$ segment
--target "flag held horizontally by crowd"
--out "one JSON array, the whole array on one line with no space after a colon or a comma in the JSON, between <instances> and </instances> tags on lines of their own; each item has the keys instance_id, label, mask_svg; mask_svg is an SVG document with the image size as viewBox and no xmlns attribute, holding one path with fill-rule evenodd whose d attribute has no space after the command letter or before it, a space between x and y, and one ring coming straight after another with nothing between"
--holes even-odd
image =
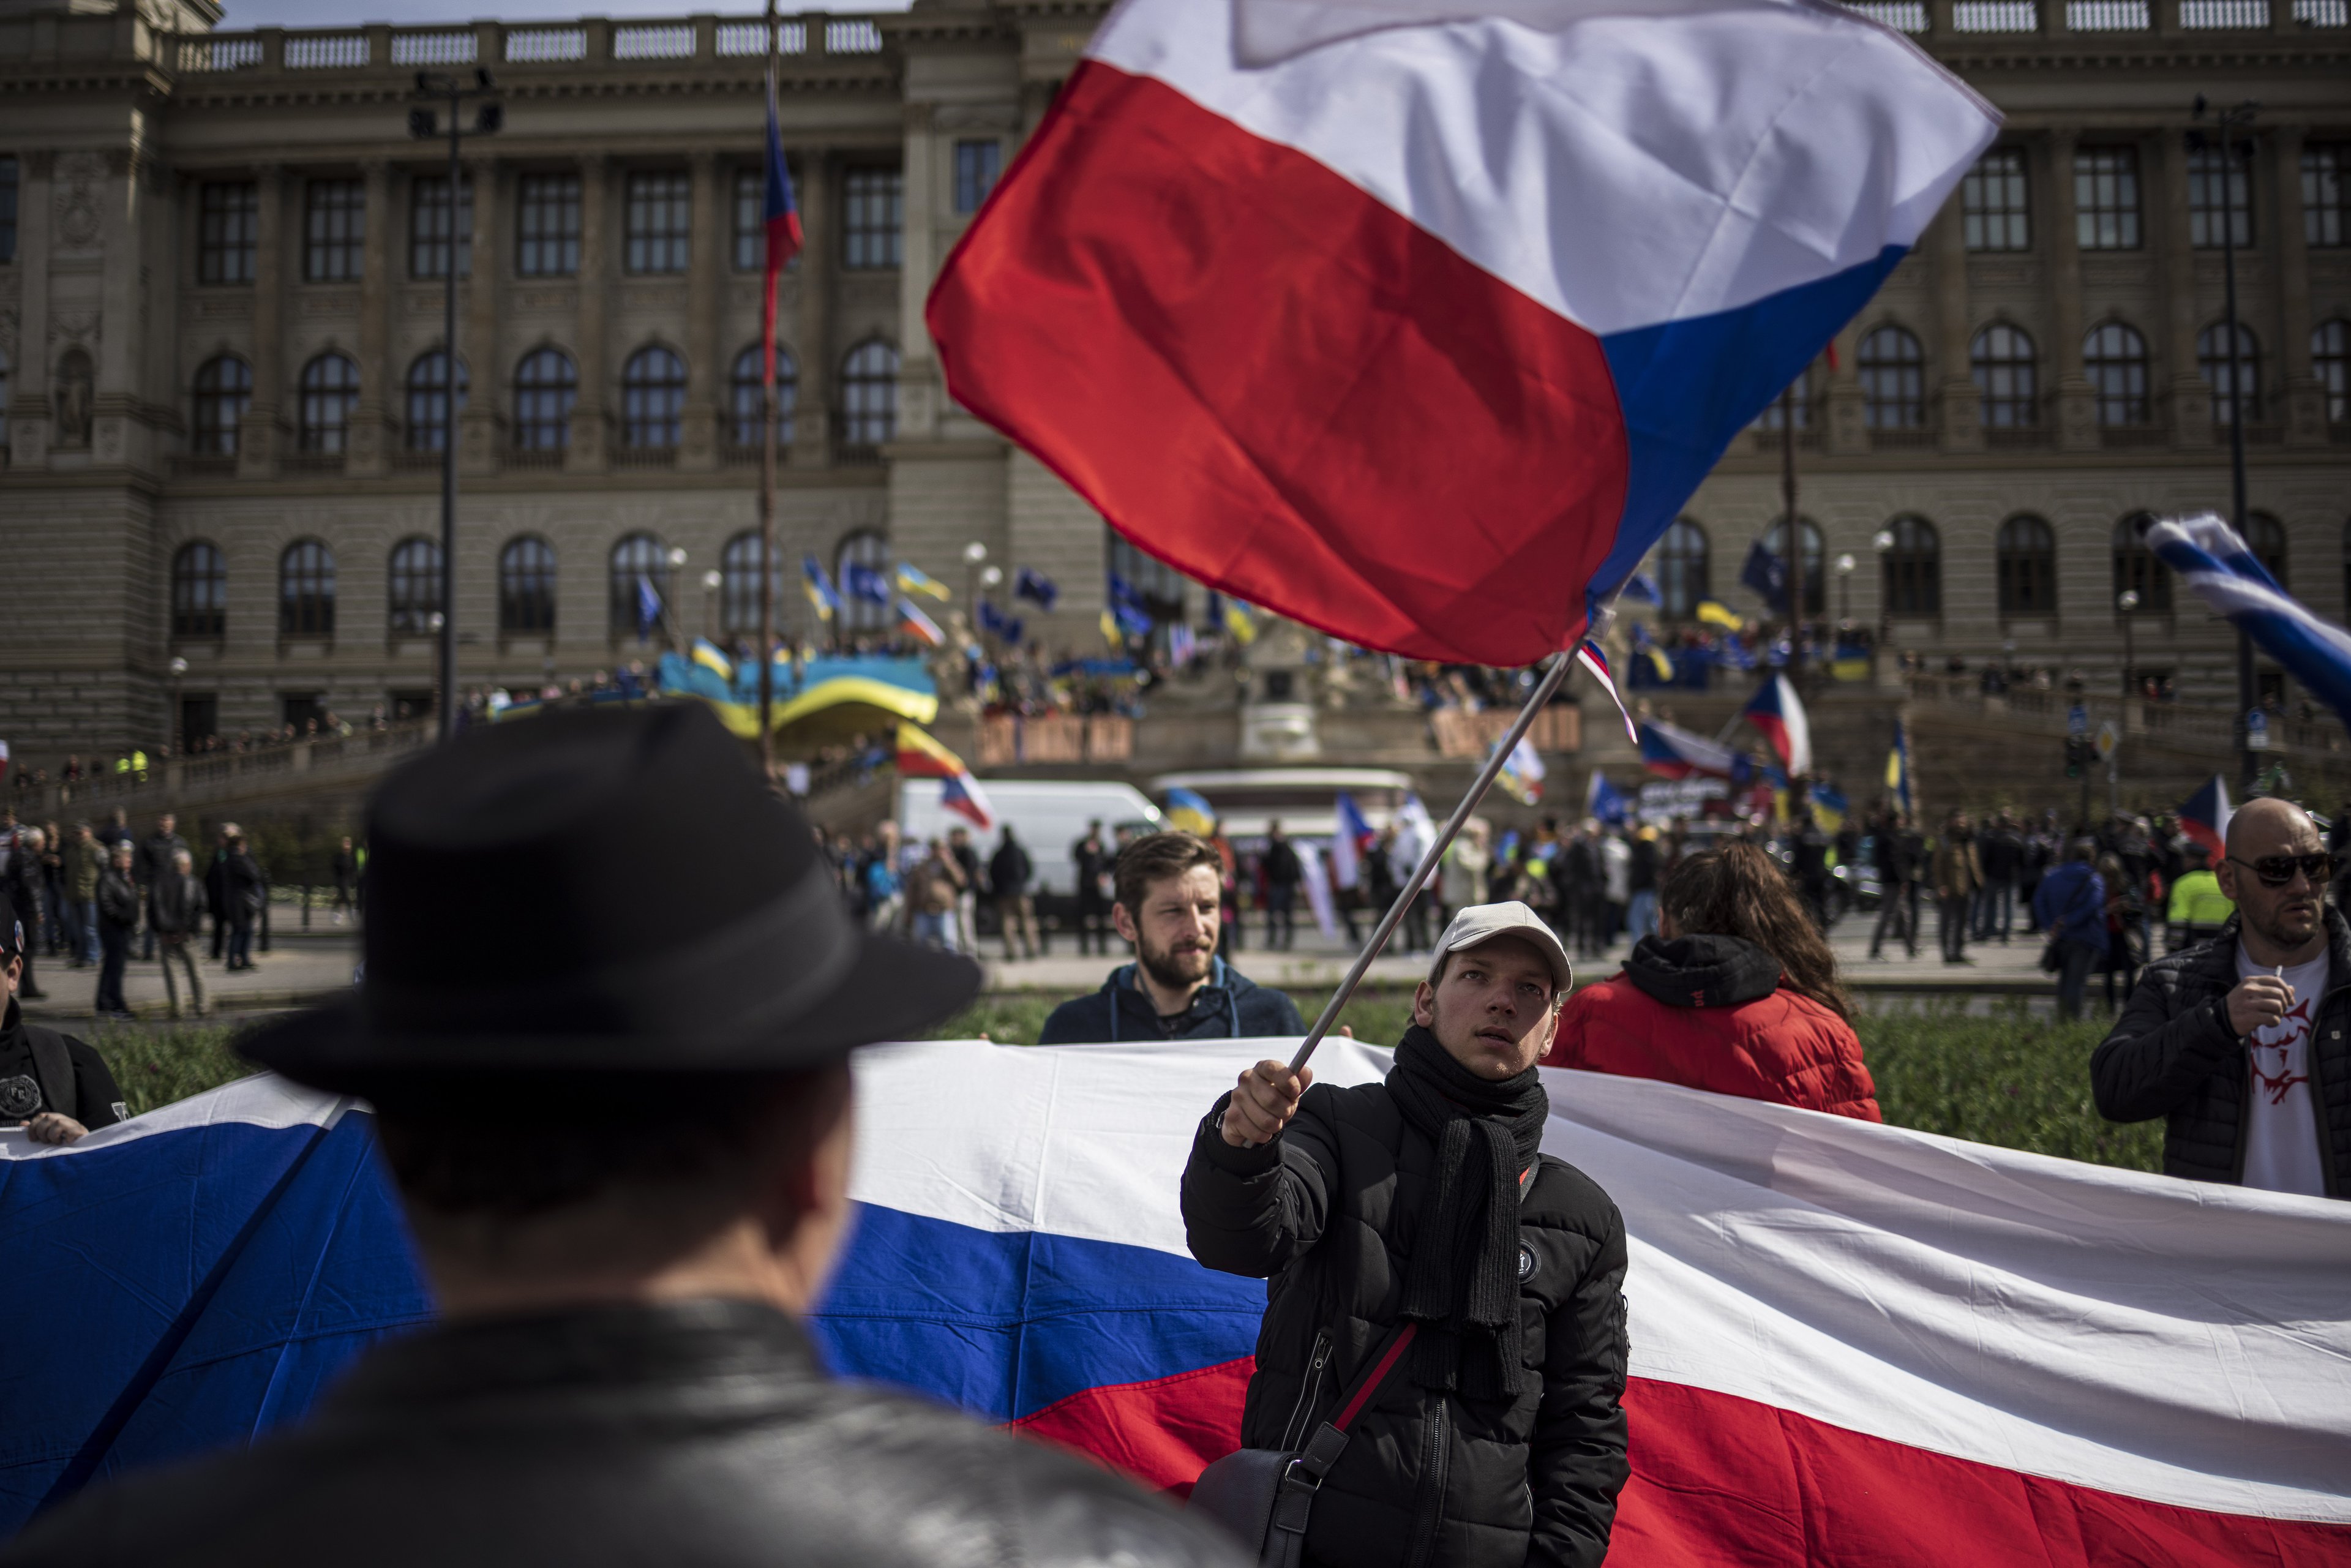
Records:
<instances>
[{"instance_id":1,"label":"flag held horizontally by crowd","mask_svg":"<svg viewBox=\"0 0 2351 1568\"><path fill-rule=\"evenodd\" d=\"M1027 447L1141 548L1211 585L1364 646L1419 657L1516 667L1573 647L1736 435L1876 290L1997 131L1997 113L1907 38L1840 6L1746 0L1616 7L1570 0L1129 0L1111 12L1024 152L945 265L925 310L953 397Z\"/></svg>"}]
</instances>

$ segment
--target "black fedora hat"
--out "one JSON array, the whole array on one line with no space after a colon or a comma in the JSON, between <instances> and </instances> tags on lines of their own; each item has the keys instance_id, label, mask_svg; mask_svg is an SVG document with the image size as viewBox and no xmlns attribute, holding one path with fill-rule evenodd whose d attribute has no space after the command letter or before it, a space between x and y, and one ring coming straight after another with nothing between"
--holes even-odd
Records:
<instances>
[{"instance_id":1,"label":"black fedora hat","mask_svg":"<svg viewBox=\"0 0 2351 1568\"><path fill-rule=\"evenodd\" d=\"M822 1067L863 1043L904 1037L943 1020L976 995L981 972L973 961L863 930L844 906L804 819L765 787L736 742L701 704L545 715L474 732L393 771L370 801L364 971L349 998L258 1027L237 1042L247 1058L315 1087L377 1096L458 1076L599 1079L610 1074L766 1073Z\"/></svg>"}]
</instances>

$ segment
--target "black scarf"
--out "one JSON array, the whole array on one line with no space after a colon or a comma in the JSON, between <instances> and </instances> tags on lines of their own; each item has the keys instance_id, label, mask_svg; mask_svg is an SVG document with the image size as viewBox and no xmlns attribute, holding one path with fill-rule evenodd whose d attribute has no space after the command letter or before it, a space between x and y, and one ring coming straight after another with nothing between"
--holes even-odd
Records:
<instances>
[{"instance_id":1,"label":"black scarf","mask_svg":"<svg viewBox=\"0 0 2351 1568\"><path fill-rule=\"evenodd\" d=\"M1499 1082L1479 1078L1455 1060L1428 1031L1416 1025L1404 1034L1386 1085L1406 1121L1437 1145L1437 1166L1417 1216L1414 1249L1406 1271L1402 1315L1421 1324L1414 1354L1414 1376L1424 1387L1486 1399L1516 1397L1524 1385L1519 1310L1519 1174L1535 1159L1548 1111L1547 1093L1533 1068Z\"/></svg>"}]
</instances>

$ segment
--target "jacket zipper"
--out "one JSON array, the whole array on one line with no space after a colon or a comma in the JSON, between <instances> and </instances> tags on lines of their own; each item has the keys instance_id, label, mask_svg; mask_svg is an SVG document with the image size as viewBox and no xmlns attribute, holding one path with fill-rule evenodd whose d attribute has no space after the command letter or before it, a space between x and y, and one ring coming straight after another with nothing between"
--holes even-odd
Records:
<instances>
[{"instance_id":1,"label":"jacket zipper","mask_svg":"<svg viewBox=\"0 0 2351 1568\"><path fill-rule=\"evenodd\" d=\"M2338 987L2325 994L2314 1014L2313 1027L2306 1041L2306 1081L2312 1102L2322 1166L2324 1192L2330 1197L2342 1197L2332 1138L2325 1108L2321 1062L2323 1051L2317 1023L2326 1015L2327 1004L2351 988ZM2242 1119L2250 1124L2252 1088L2249 1072L2247 1083L2247 1115ZM2243 1162L2241 1155L2239 1176L2241 1182Z\"/></svg>"},{"instance_id":2,"label":"jacket zipper","mask_svg":"<svg viewBox=\"0 0 2351 1568\"><path fill-rule=\"evenodd\" d=\"M1331 1332L1326 1329L1318 1333L1311 1355L1307 1376L1284 1430L1280 1448L1282 1452L1294 1452L1303 1445L1313 1407L1319 1397L1321 1385L1332 1349Z\"/></svg>"},{"instance_id":3,"label":"jacket zipper","mask_svg":"<svg viewBox=\"0 0 2351 1568\"><path fill-rule=\"evenodd\" d=\"M1443 1393L1431 1394L1433 1411L1426 1428L1421 1484L1420 1508L1409 1564L1411 1568L1425 1568L1434 1560L1448 1477L1449 1444L1447 1432L1447 1398Z\"/></svg>"}]
</instances>

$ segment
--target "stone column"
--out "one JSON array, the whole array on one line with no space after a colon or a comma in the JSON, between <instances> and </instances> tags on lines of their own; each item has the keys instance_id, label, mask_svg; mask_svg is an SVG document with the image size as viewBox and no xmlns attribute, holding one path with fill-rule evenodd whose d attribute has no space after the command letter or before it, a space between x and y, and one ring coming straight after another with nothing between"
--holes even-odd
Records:
<instances>
[{"instance_id":1,"label":"stone column","mask_svg":"<svg viewBox=\"0 0 2351 1568\"><path fill-rule=\"evenodd\" d=\"M1937 308L1940 445L1944 451L1972 451L1983 448L1980 401L1971 376L1970 302L1961 196L1955 193L1934 220L1928 235L1933 252Z\"/></svg>"},{"instance_id":2,"label":"stone column","mask_svg":"<svg viewBox=\"0 0 2351 1568\"><path fill-rule=\"evenodd\" d=\"M18 264L21 273L17 349L8 405L12 465L27 468L46 465L50 439L50 390L55 361L48 349L50 329L49 281L53 171L56 154L47 150L33 150L24 157L18 219Z\"/></svg>"},{"instance_id":3,"label":"stone column","mask_svg":"<svg viewBox=\"0 0 2351 1568\"><path fill-rule=\"evenodd\" d=\"M836 172L831 150L820 147L806 150L800 158L804 178L798 190L806 243L800 256L798 343L799 374L793 462L796 465L822 466L829 461L834 395L833 295L841 243Z\"/></svg>"},{"instance_id":4,"label":"stone column","mask_svg":"<svg viewBox=\"0 0 2351 1568\"><path fill-rule=\"evenodd\" d=\"M720 399L724 380L717 338L718 314L726 294L727 256L726 233L721 220L727 207L716 152L701 151L691 156L692 225L687 278L684 354L688 376L679 461L683 468L706 470L716 468Z\"/></svg>"},{"instance_id":5,"label":"stone column","mask_svg":"<svg viewBox=\"0 0 2351 1568\"><path fill-rule=\"evenodd\" d=\"M391 317L399 285L398 251L392 241L391 172L386 161L371 160L363 164L365 245L361 279L358 356L361 388L350 423L347 472L373 477L386 472L393 439L392 411L397 405L397 368L390 363Z\"/></svg>"},{"instance_id":6,"label":"stone column","mask_svg":"<svg viewBox=\"0 0 2351 1568\"><path fill-rule=\"evenodd\" d=\"M931 103L911 103L905 108L903 160L903 224L899 332L901 347L898 440L935 437L944 403L943 380L924 319L924 306L938 264L935 212L942 176Z\"/></svg>"},{"instance_id":7,"label":"stone column","mask_svg":"<svg viewBox=\"0 0 2351 1568\"><path fill-rule=\"evenodd\" d=\"M2300 161L2307 130L2300 125L2285 125L2273 132L2272 230L2275 242L2270 246L2279 319L2278 362L2283 374L2283 407L2285 440L2294 446L2315 446L2325 444L2327 435L2324 389L2313 371L2310 339L2313 326L2309 260L2300 195Z\"/></svg>"},{"instance_id":8,"label":"stone column","mask_svg":"<svg viewBox=\"0 0 2351 1568\"><path fill-rule=\"evenodd\" d=\"M2199 372L2197 349L2199 314L2188 203L2187 158L2183 141L2175 134L2159 134L2140 143L2141 155L2149 167L2146 189L2148 244L2155 255L2165 302L2165 327L2158 352L2162 374L2157 384L2166 389L2173 441L2179 446L2209 447L2214 439L2211 392ZM2176 12L2174 0L2166 0L2163 10Z\"/></svg>"},{"instance_id":9,"label":"stone column","mask_svg":"<svg viewBox=\"0 0 2351 1568\"><path fill-rule=\"evenodd\" d=\"M616 248L610 187L614 174L608 157L591 153L581 160L581 238L576 298L575 357L579 383L566 466L571 472L601 473L608 464L610 392L607 388L606 333L612 254Z\"/></svg>"},{"instance_id":10,"label":"stone column","mask_svg":"<svg viewBox=\"0 0 2351 1568\"><path fill-rule=\"evenodd\" d=\"M291 292L288 261L299 235L289 235L286 215L289 183L279 166L269 164L256 173L257 223L251 334L252 397L241 424L238 440L238 471L243 476L266 477L276 473L284 431L284 318L287 300Z\"/></svg>"},{"instance_id":11,"label":"stone column","mask_svg":"<svg viewBox=\"0 0 2351 1568\"><path fill-rule=\"evenodd\" d=\"M498 333L501 285L509 251L501 222L503 166L496 158L482 154L466 165L473 190L474 226L470 275L463 288L464 314L459 325L458 356L468 373L466 402L457 422L460 467L467 473L486 475L496 471L504 425L501 416L512 369L503 353Z\"/></svg>"},{"instance_id":12,"label":"stone column","mask_svg":"<svg viewBox=\"0 0 2351 1568\"><path fill-rule=\"evenodd\" d=\"M2054 418L2058 444L2066 451L2094 450L2100 444L2094 392L2085 375L2083 349L2085 334L2075 184L2074 168L2079 132L2067 126L2052 131L2044 142L2047 237L2052 338L2043 357L2055 394L2049 404ZM2051 0L2043 10L2063 10L2061 0Z\"/></svg>"},{"instance_id":13,"label":"stone column","mask_svg":"<svg viewBox=\"0 0 2351 1568\"><path fill-rule=\"evenodd\" d=\"M1835 361L1834 369L1823 363L1823 382L1811 413L1813 428L1823 432L1825 449L1834 454L1860 454L1870 450L1864 399L1858 378L1857 356L1862 329L1858 319L1847 322L1833 340L1830 351ZM1777 455L1776 435L1770 432L1761 433L1757 450L1770 455Z\"/></svg>"}]
</instances>

